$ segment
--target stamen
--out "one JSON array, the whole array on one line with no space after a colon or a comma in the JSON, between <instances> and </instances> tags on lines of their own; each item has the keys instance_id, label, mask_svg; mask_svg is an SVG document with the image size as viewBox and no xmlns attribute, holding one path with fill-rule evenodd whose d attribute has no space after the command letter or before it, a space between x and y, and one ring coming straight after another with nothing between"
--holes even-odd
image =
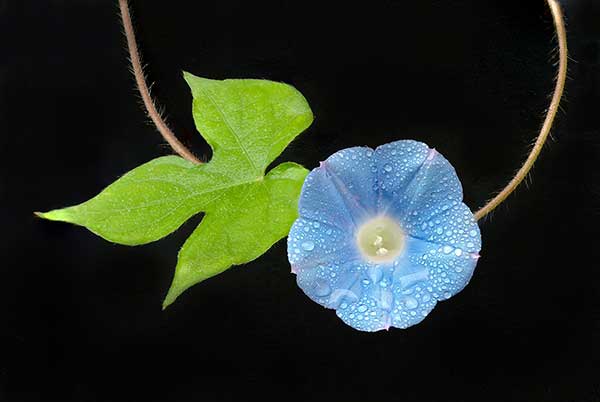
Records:
<instances>
[{"instance_id":1,"label":"stamen","mask_svg":"<svg viewBox=\"0 0 600 402\"><path fill-rule=\"evenodd\" d=\"M396 220L387 216L382 215L373 218L361 225L356 235L356 242L365 259L374 263L383 263L390 262L396 259L404 250L405 238L404 232Z\"/></svg>"},{"instance_id":2,"label":"stamen","mask_svg":"<svg viewBox=\"0 0 600 402\"><path fill-rule=\"evenodd\" d=\"M378 248L376 252L376 255L381 256L387 255L389 251L389 250L383 247L379 248Z\"/></svg>"}]
</instances>

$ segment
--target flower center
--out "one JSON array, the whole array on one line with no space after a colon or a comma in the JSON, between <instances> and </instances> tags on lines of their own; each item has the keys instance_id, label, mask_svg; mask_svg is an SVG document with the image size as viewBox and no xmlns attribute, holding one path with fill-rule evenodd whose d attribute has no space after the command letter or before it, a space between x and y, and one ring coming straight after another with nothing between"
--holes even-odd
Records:
<instances>
[{"instance_id":1,"label":"flower center","mask_svg":"<svg viewBox=\"0 0 600 402\"><path fill-rule=\"evenodd\" d=\"M404 249L406 235L402 229L396 221L386 216L377 216L363 224L359 229L356 236L356 241L359 248L365 258L370 261L375 263L390 262L394 260L401 254Z\"/></svg>"}]
</instances>

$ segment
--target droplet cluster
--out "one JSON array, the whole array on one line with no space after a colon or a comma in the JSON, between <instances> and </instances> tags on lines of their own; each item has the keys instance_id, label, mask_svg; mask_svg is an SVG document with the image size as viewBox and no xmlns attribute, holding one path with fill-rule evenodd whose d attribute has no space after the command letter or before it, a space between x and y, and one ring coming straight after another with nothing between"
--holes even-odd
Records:
<instances>
[{"instance_id":1,"label":"droplet cluster","mask_svg":"<svg viewBox=\"0 0 600 402\"><path fill-rule=\"evenodd\" d=\"M304 184L299 204L300 216L293 225L288 238L288 255L299 286L315 302L336 310L338 316L349 325L359 330L375 331L392 327L405 328L418 323L431 312L437 302L449 298L461 290L470 280L478 260L481 241L479 229L470 210L462 202L462 189L453 167L436 151L417 141L405 140L383 145L374 150L364 147L349 148L335 153L309 174ZM357 246L356 234L365 223L377 216L384 216L395 221L406 234L406 241L401 254L388 261L379 262L366 259ZM383 248L383 238L378 246L376 235L373 239L376 252Z\"/></svg>"}]
</instances>

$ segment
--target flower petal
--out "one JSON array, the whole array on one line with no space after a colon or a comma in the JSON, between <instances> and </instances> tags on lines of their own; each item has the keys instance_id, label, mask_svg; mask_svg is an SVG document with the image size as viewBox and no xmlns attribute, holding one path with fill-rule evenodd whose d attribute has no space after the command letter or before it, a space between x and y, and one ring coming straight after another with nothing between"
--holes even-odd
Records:
<instances>
[{"instance_id":1,"label":"flower petal","mask_svg":"<svg viewBox=\"0 0 600 402\"><path fill-rule=\"evenodd\" d=\"M309 174L302 190L299 203L300 215L326 223L338 225L344 227L355 226L374 213L376 209L377 194L374 190L376 183L376 171L374 151L366 147L355 147L339 151L331 156Z\"/></svg>"},{"instance_id":2,"label":"flower petal","mask_svg":"<svg viewBox=\"0 0 600 402\"><path fill-rule=\"evenodd\" d=\"M335 303L330 304L331 308L336 308L337 315L347 324L358 330L373 332L384 329L388 329L391 325L391 319L390 312L393 307L394 297L390 286L391 282L390 278L391 270L390 266L371 264L360 261L349 262L345 267L346 272L350 271L355 272L355 280L351 288L350 298L343 293L339 293L343 298Z\"/></svg>"},{"instance_id":3,"label":"flower petal","mask_svg":"<svg viewBox=\"0 0 600 402\"><path fill-rule=\"evenodd\" d=\"M478 252L482 246L479 229L471 211L462 201L462 187L454 168L441 154L422 143L414 141L398 141L379 147L376 151L379 163L379 178L382 195L381 207L385 208L400 221L403 227L409 235L442 245L448 245L469 252ZM393 164L396 160L400 167Z\"/></svg>"},{"instance_id":4,"label":"flower petal","mask_svg":"<svg viewBox=\"0 0 600 402\"><path fill-rule=\"evenodd\" d=\"M370 293L363 293L361 298L352 304L344 303L336 310L336 314L348 325L356 329L363 331L373 332L389 328L391 324L390 312L378 306L382 300L374 298ZM390 294L389 299L393 299L389 290Z\"/></svg>"},{"instance_id":5,"label":"flower petal","mask_svg":"<svg viewBox=\"0 0 600 402\"><path fill-rule=\"evenodd\" d=\"M407 328L421 322L433 309L438 301L431 295L424 283L418 283L407 289L401 290L400 286L394 288L394 307L391 314L392 320L392 326L399 328Z\"/></svg>"},{"instance_id":6,"label":"flower petal","mask_svg":"<svg viewBox=\"0 0 600 402\"><path fill-rule=\"evenodd\" d=\"M298 285L312 300L325 307L332 308L337 308L343 301L350 302L357 300L359 295L354 292L358 289L354 289L358 279L358 272L351 270L344 270L340 268L340 265L334 262L298 268L296 272L297 276L296 280Z\"/></svg>"},{"instance_id":7,"label":"flower petal","mask_svg":"<svg viewBox=\"0 0 600 402\"><path fill-rule=\"evenodd\" d=\"M457 252L478 253L481 248L481 237L480 230L471 211L466 205L461 202L439 213L431 218L423 219L417 215L413 215L406 224L405 228L410 236L443 246L450 246L458 250Z\"/></svg>"},{"instance_id":8,"label":"flower petal","mask_svg":"<svg viewBox=\"0 0 600 402\"><path fill-rule=\"evenodd\" d=\"M348 232L337 227L316 221L304 218L298 218L294 223L288 236L288 258L292 267L292 271L296 271L301 268L310 267L314 267L320 264L326 264L335 261L338 263L344 263L349 260L356 258L357 252L351 245L352 237Z\"/></svg>"},{"instance_id":9,"label":"flower petal","mask_svg":"<svg viewBox=\"0 0 600 402\"><path fill-rule=\"evenodd\" d=\"M354 226L353 218L343 198L329 173L322 166L311 171L305 180L301 192L299 203L299 210L300 216L306 218L326 224L339 227L345 230L351 230Z\"/></svg>"},{"instance_id":10,"label":"flower petal","mask_svg":"<svg viewBox=\"0 0 600 402\"><path fill-rule=\"evenodd\" d=\"M425 268L428 276L427 282L427 286L434 298L438 300L443 300L447 299L461 291L468 283L472 276L480 254L467 252L462 249L449 246L443 246L418 239L410 238L411 251L407 256L411 264Z\"/></svg>"},{"instance_id":11,"label":"flower petal","mask_svg":"<svg viewBox=\"0 0 600 402\"><path fill-rule=\"evenodd\" d=\"M356 264L357 260L339 264L336 260L325 264L318 264L313 266L299 267L296 272L298 286L314 301L328 308L337 309L341 306L344 307L355 302L361 298L363 292L360 281L362 267L360 263Z\"/></svg>"},{"instance_id":12,"label":"flower petal","mask_svg":"<svg viewBox=\"0 0 600 402\"><path fill-rule=\"evenodd\" d=\"M353 265L355 274L350 298L345 298L342 303L330 304L331 308L336 308L337 315L347 324L356 329L371 332L394 327L406 328L420 322L433 308L437 301L430 293L427 288L428 268L413 263L407 257L394 264L372 264L356 261L347 265Z\"/></svg>"},{"instance_id":13,"label":"flower petal","mask_svg":"<svg viewBox=\"0 0 600 402\"><path fill-rule=\"evenodd\" d=\"M394 303L391 316L392 318L391 324L395 327L406 328L421 322L431 311L434 307L437 301L431 293L428 286L429 278L429 270L427 266L421 265L415 256L421 256L423 252L421 241L408 237L405 250L401 257L394 263L392 277L392 288L394 299Z\"/></svg>"},{"instance_id":14,"label":"flower petal","mask_svg":"<svg viewBox=\"0 0 600 402\"><path fill-rule=\"evenodd\" d=\"M379 146L375 151L377 162L377 170L379 189L381 195L378 201L378 212L384 213L393 208L396 212L395 216L403 216L403 211L407 210L411 200L407 197L406 192L407 187L411 184L430 152L429 147L424 143L412 140L401 140Z\"/></svg>"},{"instance_id":15,"label":"flower petal","mask_svg":"<svg viewBox=\"0 0 600 402\"><path fill-rule=\"evenodd\" d=\"M409 217L423 215L426 220L431 218L454 205L461 202L463 197L462 186L452 165L439 153L435 149L431 149L422 165L406 189L406 195L410 200L407 210L403 212Z\"/></svg>"}]
</instances>

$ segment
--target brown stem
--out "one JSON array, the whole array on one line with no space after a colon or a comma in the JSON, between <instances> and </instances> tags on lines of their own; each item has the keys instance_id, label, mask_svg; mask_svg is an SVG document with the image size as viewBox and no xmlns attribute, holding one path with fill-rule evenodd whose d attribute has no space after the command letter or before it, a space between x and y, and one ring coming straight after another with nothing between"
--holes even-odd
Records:
<instances>
[{"instance_id":1,"label":"brown stem","mask_svg":"<svg viewBox=\"0 0 600 402\"><path fill-rule=\"evenodd\" d=\"M557 35L559 50L559 59L555 90L542 127L535 143L529 155L524 163L515 175L501 192L499 193L483 207L474 214L475 218L478 220L485 216L493 210L507 198L526 177L533 166L540 153L543 146L546 141L558 110L561 97L564 91L565 82L567 74L567 62L568 58L566 32L563 16L560 5L557 0L546 0L551 11Z\"/></svg>"},{"instance_id":2,"label":"brown stem","mask_svg":"<svg viewBox=\"0 0 600 402\"><path fill-rule=\"evenodd\" d=\"M125 34L132 67L137 86L148 114L162 136L177 154L189 161L196 164L202 163L196 156L177 139L175 135L162 118L156 107L149 90L144 74L141 62L140 54L137 45L135 35L128 4L128 0L119 0L119 5Z\"/></svg>"}]
</instances>

